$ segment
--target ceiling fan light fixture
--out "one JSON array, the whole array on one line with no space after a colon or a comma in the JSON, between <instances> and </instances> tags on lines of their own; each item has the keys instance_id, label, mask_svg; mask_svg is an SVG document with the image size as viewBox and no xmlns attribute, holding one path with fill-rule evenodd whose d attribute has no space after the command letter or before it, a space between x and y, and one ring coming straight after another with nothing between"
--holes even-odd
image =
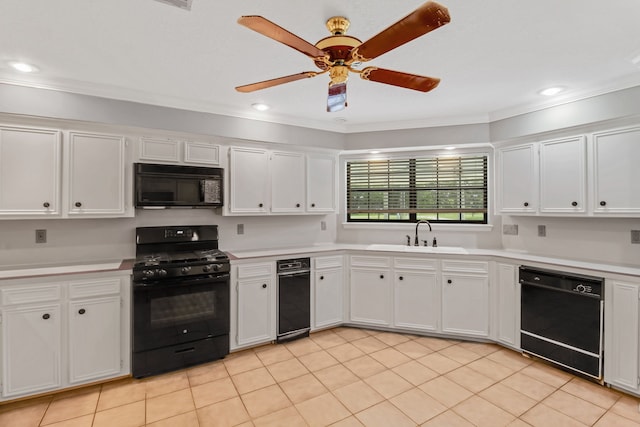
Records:
<instances>
[{"instance_id":1,"label":"ceiling fan light fixture","mask_svg":"<svg viewBox=\"0 0 640 427\"><path fill-rule=\"evenodd\" d=\"M551 87L543 89L538 92L540 95L547 96L554 96L564 91L565 89L564 87L558 86L554 86L556 87Z\"/></svg>"},{"instance_id":2,"label":"ceiling fan light fixture","mask_svg":"<svg viewBox=\"0 0 640 427\"><path fill-rule=\"evenodd\" d=\"M14 70L15 70L19 71L23 73L31 73L38 72L39 68L31 64L30 64L23 62L15 61L9 62L9 64Z\"/></svg>"},{"instance_id":3,"label":"ceiling fan light fixture","mask_svg":"<svg viewBox=\"0 0 640 427\"><path fill-rule=\"evenodd\" d=\"M250 106L254 109L258 111L266 111L270 109L270 106L266 104L262 103L254 103Z\"/></svg>"}]
</instances>

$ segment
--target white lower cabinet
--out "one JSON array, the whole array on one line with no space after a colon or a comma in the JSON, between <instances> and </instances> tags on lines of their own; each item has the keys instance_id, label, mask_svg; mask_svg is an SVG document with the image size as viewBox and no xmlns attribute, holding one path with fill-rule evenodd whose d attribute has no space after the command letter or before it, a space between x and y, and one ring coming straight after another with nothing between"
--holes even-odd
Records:
<instances>
[{"instance_id":1,"label":"white lower cabinet","mask_svg":"<svg viewBox=\"0 0 640 427\"><path fill-rule=\"evenodd\" d=\"M130 277L125 274L107 275L98 273L84 274L81 278L53 283L47 283L47 278L6 280L0 282L0 303L2 346L0 353L2 361L2 393L0 401L7 400L129 374L130 360Z\"/></svg>"},{"instance_id":2,"label":"white lower cabinet","mask_svg":"<svg viewBox=\"0 0 640 427\"><path fill-rule=\"evenodd\" d=\"M315 268L313 278L313 316L312 329L316 329L341 324L344 320L343 292L343 255L335 256L317 257L313 260Z\"/></svg>"},{"instance_id":3,"label":"white lower cabinet","mask_svg":"<svg viewBox=\"0 0 640 427\"><path fill-rule=\"evenodd\" d=\"M350 321L354 323L382 326L389 326L392 322L392 294L390 261L390 257L360 256L351 256L350 283Z\"/></svg>"},{"instance_id":4,"label":"white lower cabinet","mask_svg":"<svg viewBox=\"0 0 640 427\"><path fill-rule=\"evenodd\" d=\"M438 300L438 282L437 261L412 258L401 258L395 257L394 262L394 327L433 332L438 330L439 305Z\"/></svg>"},{"instance_id":5,"label":"white lower cabinet","mask_svg":"<svg viewBox=\"0 0 640 427\"><path fill-rule=\"evenodd\" d=\"M489 337L489 290L488 263L481 261L457 261L443 260L442 265L442 332L470 336Z\"/></svg>"},{"instance_id":6,"label":"white lower cabinet","mask_svg":"<svg viewBox=\"0 0 640 427\"><path fill-rule=\"evenodd\" d=\"M2 314L2 345L3 349L2 380L2 397L9 397L25 395L56 389L61 386L61 309L59 303L50 303L45 305L28 305L21 307L4 310Z\"/></svg>"},{"instance_id":7,"label":"white lower cabinet","mask_svg":"<svg viewBox=\"0 0 640 427\"><path fill-rule=\"evenodd\" d=\"M121 368L120 323L120 295L99 298L91 298L75 301L69 303L69 335L70 383L84 382L89 380L118 374Z\"/></svg>"},{"instance_id":8,"label":"white lower cabinet","mask_svg":"<svg viewBox=\"0 0 640 427\"><path fill-rule=\"evenodd\" d=\"M496 337L497 341L503 344L516 349L520 349L520 285L518 282L518 266L512 264L496 263L495 278L495 282L497 289L496 320Z\"/></svg>"},{"instance_id":9,"label":"white lower cabinet","mask_svg":"<svg viewBox=\"0 0 640 427\"><path fill-rule=\"evenodd\" d=\"M235 336L236 342L231 345L231 349L272 341L275 337L275 296L274 263L257 263L237 266L236 273Z\"/></svg>"},{"instance_id":10,"label":"white lower cabinet","mask_svg":"<svg viewBox=\"0 0 640 427\"><path fill-rule=\"evenodd\" d=\"M640 282L633 282L614 280L605 280L605 328L604 337L605 341L604 378L606 383L637 394L640 392L639 355L640 325L639 321L640 299Z\"/></svg>"}]
</instances>

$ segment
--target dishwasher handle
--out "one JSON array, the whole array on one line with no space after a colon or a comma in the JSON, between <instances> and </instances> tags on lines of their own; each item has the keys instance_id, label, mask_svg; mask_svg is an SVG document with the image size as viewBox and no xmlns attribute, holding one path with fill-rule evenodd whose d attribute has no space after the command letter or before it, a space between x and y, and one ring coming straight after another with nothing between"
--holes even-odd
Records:
<instances>
[{"instance_id":1,"label":"dishwasher handle","mask_svg":"<svg viewBox=\"0 0 640 427\"><path fill-rule=\"evenodd\" d=\"M295 271L283 272L276 273L278 277L290 277L297 276L310 275L310 270L299 270Z\"/></svg>"}]
</instances>

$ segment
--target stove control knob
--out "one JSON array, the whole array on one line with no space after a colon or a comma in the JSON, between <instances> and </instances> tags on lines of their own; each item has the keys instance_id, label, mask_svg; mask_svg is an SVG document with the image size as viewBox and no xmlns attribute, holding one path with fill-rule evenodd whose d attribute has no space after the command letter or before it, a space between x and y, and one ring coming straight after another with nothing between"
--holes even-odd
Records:
<instances>
[{"instance_id":1,"label":"stove control knob","mask_svg":"<svg viewBox=\"0 0 640 427\"><path fill-rule=\"evenodd\" d=\"M210 265L205 265L202 270L206 273L211 272L214 268L214 266Z\"/></svg>"},{"instance_id":2,"label":"stove control knob","mask_svg":"<svg viewBox=\"0 0 640 427\"><path fill-rule=\"evenodd\" d=\"M163 277L167 276L167 271L163 269L159 269L161 270L158 270L157 274L161 277Z\"/></svg>"},{"instance_id":3,"label":"stove control knob","mask_svg":"<svg viewBox=\"0 0 640 427\"><path fill-rule=\"evenodd\" d=\"M222 265L218 264L217 264L213 265L214 272L215 270L216 272L221 270L222 269Z\"/></svg>"},{"instance_id":4,"label":"stove control knob","mask_svg":"<svg viewBox=\"0 0 640 427\"><path fill-rule=\"evenodd\" d=\"M581 284L580 284L576 286L575 290L582 293L586 292L586 290L587 290L585 286Z\"/></svg>"},{"instance_id":5,"label":"stove control knob","mask_svg":"<svg viewBox=\"0 0 640 427\"><path fill-rule=\"evenodd\" d=\"M143 273L145 277L153 277L155 273L155 271L153 270L144 270Z\"/></svg>"},{"instance_id":6,"label":"stove control knob","mask_svg":"<svg viewBox=\"0 0 640 427\"><path fill-rule=\"evenodd\" d=\"M184 275L188 274L191 269L191 267L187 266L181 268L181 273Z\"/></svg>"}]
</instances>

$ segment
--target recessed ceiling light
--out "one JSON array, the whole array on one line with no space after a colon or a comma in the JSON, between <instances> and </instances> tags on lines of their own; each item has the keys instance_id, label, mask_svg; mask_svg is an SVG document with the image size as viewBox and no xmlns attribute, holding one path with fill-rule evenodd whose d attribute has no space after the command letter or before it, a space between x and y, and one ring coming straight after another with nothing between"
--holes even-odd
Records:
<instances>
[{"instance_id":1,"label":"recessed ceiling light","mask_svg":"<svg viewBox=\"0 0 640 427\"><path fill-rule=\"evenodd\" d=\"M544 96L553 96L565 90L565 87L561 87L557 86L559 87L550 87L539 91L539 95L540 94Z\"/></svg>"},{"instance_id":2,"label":"recessed ceiling light","mask_svg":"<svg viewBox=\"0 0 640 427\"><path fill-rule=\"evenodd\" d=\"M39 69L35 66L27 63L15 61L13 62L9 62L9 65L16 70L25 73L31 73L39 71Z\"/></svg>"},{"instance_id":3,"label":"recessed ceiling light","mask_svg":"<svg viewBox=\"0 0 640 427\"><path fill-rule=\"evenodd\" d=\"M254 103L250 106L254 109L260 111L265 111L271 108L270 107L270 106L266 104L262 103Z\"/></svg>"}]
</instances>

